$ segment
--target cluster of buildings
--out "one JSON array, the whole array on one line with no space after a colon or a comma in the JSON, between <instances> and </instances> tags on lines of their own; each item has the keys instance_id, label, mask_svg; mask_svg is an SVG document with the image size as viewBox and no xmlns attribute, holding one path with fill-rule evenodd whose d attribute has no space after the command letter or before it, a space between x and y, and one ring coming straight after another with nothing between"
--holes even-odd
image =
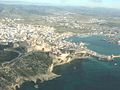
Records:
<instances>
[{"instance_id":1,"label":"cluster of buildings","mask_svg":"<svg viewBox=\"0 0 120 90\"><path fill-rule=\"evenodd\" d=\"M64 33L59 33L55 32L55 28L53 27L40 25L20 24L14 22L14 20L13 20L6 19L1 22L0 23L0 44L7 43L11 42L13 44L13 48L24 47L27 49L27 52L35 51L39 50L43 51L47 51L51 52L56 56L57 56L55 60L56 60L55 63L64 63L68 61L68 58L66 58L70 55L70 51L74 51L80 48L84 48L84 43L75 43L66 41L65 39L70 37L74 35L74 34L70 32Z\"/></svg>"},{"instance_id":2,"label":"cluster of buildings","mask_svg":"<svg viewBox=\"0 0 120 90\"><path fill-rule=\"evenodd\" d=\"M74 47L72 48L79 46L75 44L77 43L68 42L64 39L67 38L74 35L74 34L70 32L64 33L60 33L62 34L55 32L55 28L53 27L48 26L38 25L19 24L14 22L14 20L9 19L5 18L7 19L3 19L0 23L0 43L8 42L12 42L13 43L15 48L20 46L21 44L17 42L25 42L28 44L25 44L28 49L28 52L34 49L37 50L42 50L42 49L44 50L51 51L51 49L55 51L58 51L55 49Z\"/></svg>"},{"instance_id":3,"label":"cluster of buildings","mask_svg":"<svg viewBox=\"0 0 120 90\"><path fill-rule=\"evenodd\" d=\"M54 27L55 26L58 30L62 28L62 30L65 29L67 31L71 31L75 32L73 31L80 33L84 33L82 34L87 33L88 35L88 33L92 35L105 35L109 37L109 36L111 37L110 40L112 42L118 42L120 40L119 36L120 38L120 29L118 24L114 24L118 22L119 21L114 22L114 20L109 17L108 18L104 17L96 17L90 16L88 17L80 15L59 15L57 16L44 16L40 17L42 18L47 22L45 23L49 23L49 24ZM112 40L113 39L115 40Z\"/></svg>"},{"instance_id":4,"label":"cluster of buildings","mask_svg":"<svg viewBox=\"0 0 120 90\"><path fill-rule=\"evenodd\" d=\"M9 43L9 42L13 43L13 48L24 47L27 49L27 53L28 52L36 50L49 51L53 53L53 54L57 56L58 57L56 57L59 62L64 61L62 62L69 60L68 57L70 57L72 51L73 52L74 52L78 50L82 52L80 54L86 50L85 44L83 43L78 43L70 42L66 41L66 38L68 38L74 35L78 35L71 32L57 33L55 28L51 26L40 25L36 25L26 24L16 23L15 20L10 19L6 18L4 19L2 19L0 23L0 44L5 43ZM67 19L68 18L64 17L63 20L67 21ZM60 20L55 18L53 18L51 19L55 20ZM93 19L94 23L99 21L97 21ZM80 24L83 25L84 27L84 24ZM97 30L96 33L98 33ZM101 28L103 29L102 26ZM103 34L105 33L100 33ZM51 21L53 20L49 20ZM92 21L91 23L93 23ZM76 26L75 24L74 26ZM119 44L119 41L118 42Z\"/></svg>"},{"instance_id":5,"label":"cluster of buildings","mask_svg":"<svg viewBox=\"0 0 120 90\"><path fill-rule=\"evenodd\" d=\"M109 31L111 28L105 25L105 26L102 24L107 24L108 21L104 19L99 18L101 19L99 19L95 17L90 17L86 18L82 16L78 15L75 16L73 15L74 16L70 15L72 16L68 15L64 16L66 15L61 16L61 15L59 16L43 16L42 18L47 22L53 25L54 24L57 28L57 26L60 27L65 27L71 29L76 29L81 30L78 32L82 31L83 33L87 31L88 32L92 32L92 33L96 31L96 32L100 33L98 32L102 32L107 33L105 32L103 31Z\"/></svg>"}]
</instances>

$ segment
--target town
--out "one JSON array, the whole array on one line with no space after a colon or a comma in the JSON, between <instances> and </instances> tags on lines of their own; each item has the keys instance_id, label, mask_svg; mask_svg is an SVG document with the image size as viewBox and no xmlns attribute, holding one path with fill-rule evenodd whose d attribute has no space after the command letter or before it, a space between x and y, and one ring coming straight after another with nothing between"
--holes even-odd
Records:
<instances>
[{"instance_id":1,"label":"town","mask_svg":"<svg viewBox=\"0 0 120 90\"><path fill-rule=\"evenodd\" d=\"M3 19L2 18L0 25L1 32L0 33L0 43L4 45L4 44L6 45L11 44L11 47L14 49L22 47L25 48L25 52L23 53L26 53L34 51L42 51L53 52L51 53L55 55L58 57L56 57L58 61L54 63L62 64L60 63L65 63L70 61L70 59L72 60L76 58L81 57L90 56L94 56L103 59L109 60L113 60L113 57L117 57L119 58L120 56L108 56L96 54L97 53L93 51L88 49L83 42L79 43L75 43L66 41L65 39L71 37L71 36L80 35L72 32L67 32L61 33L55 32L56 30L56 28L49 26L38 25L20 24L15 23L15 20L10 19L7 18ZM80 55L77 57L75 56L75 52L77 56L79 52ZM98 21L99 20L94 20L90 22ZM21 19L16 19L19 20ZM87 34L90 35L92 34ZM72 55L74 56L71 56Z\"/></svg>"},{"instance_id":2,"label":"town","mask_svg":"<svg viewBox=\"0 0 120 90\"><path fill-rule=\"evenodd\" d=\"M0 83L0 90L19 90L16 88L20 88L23 83L27 81L34 82L34 87L38 88L40 87L36 84L38 79L42 83L45 81L52 80L55 78L62 76L53 72L55 67L67 64L71 65L70 64L74 61L81 61L79 62L86 61L85 63L91 61L89 66L93 67L97 61L99 65L102 61L102 66L97 68L100 69L106 61L108 65L108 63L112 63L115 69L120 66L118 62L120 57L119 53L120 37L120 17L113 13L109 12L96 12L96 9L91 10L91 7L88 11L88 8L83 8L79 9L75 7L66 7L32 6L13 6L1 5L0 16ZM75 37L81 37L89 39L91 36L105 36L106 38L98 40L96 37L92 41L97 40L89 46L93 46L94 49L89 48L87 43L78 39L77 43L69 39ZM72 70L76 72L78 68L75 65ZM111 52L109 55L101 52L107 52ZM100 44L99 41L105 42ZM114 54L115 51L119 54ZM101 53L97 51L98 48ZM95 65L94 69L98 67ZM115 48L114 52L111 51ZM105 49L110 46L111 44L110 48ZM108 66L106 70L107 73ZM81 69L77 71L82 71Z\"/></svg>"}]
</instances>

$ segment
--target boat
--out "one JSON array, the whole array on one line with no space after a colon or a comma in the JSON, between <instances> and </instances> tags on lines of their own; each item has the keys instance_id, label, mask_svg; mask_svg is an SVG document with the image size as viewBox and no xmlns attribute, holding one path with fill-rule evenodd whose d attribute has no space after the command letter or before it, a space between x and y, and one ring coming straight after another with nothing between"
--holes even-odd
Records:
<instances>
[{"instance_id":1,"label":"boat","mask_svg":"<svg viewBox=\"0 0 120 90\"><path fill-rule=\"evenodd\" d=\"M114 63L115 66L117 66L117 63Z\"/></svg>"},{"instance_id":2,"label":"boat","mask_svg":"<svg viewBox=\"0 0 120 90\"><path fill-rule=\"evenodd\" d=\"M118 45L120 45L120 39L118 42Z\"/></svg>"}]
</instances>

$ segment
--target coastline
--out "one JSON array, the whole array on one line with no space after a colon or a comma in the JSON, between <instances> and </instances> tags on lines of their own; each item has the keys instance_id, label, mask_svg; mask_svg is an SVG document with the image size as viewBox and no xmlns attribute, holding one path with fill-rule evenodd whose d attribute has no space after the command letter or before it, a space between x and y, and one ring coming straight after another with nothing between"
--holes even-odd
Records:
<instances>
[{"instance_id":1,"label":"coastline","mask_svg":"<svg viewBox=\"0 0 120 90\"><path fill-rule=\"evenodd\" d=\"M47 73L49 74L37 75L33 77L24 78L26 77L20 77L16 79L16 84L10 87L13 88L15 90L17 89L15 88L20 88L21 85L26 81L33 81L36 85L36 81L39 80L41 81L41 83L45 81L51 80L55 78L59 77L61 76L53 73Z\"/></svg>"},{"instance_id":2,"label":"coastline","mask_svg":"<svg viewBox=\"0 0 120 90\"><path fill-rule=\"evenodd\" d=\"M27 77L28 78L24 77L20 77L22 76L15 78L13 78L17 80L11 85L13 86L9 86L8 85L9 89L10 90L10 88L16 90L16 86L17 87L19 88L21 84L22 85L25 81L33 81L35 84L38 79L42 81L42 82L45 81L51 80L60 76L61 75L57 75L53 73L52 72L54 67L57 66L65 64L69 64L72 61L78 59L80 60L84 58L96 57L97 55L96 56L96 52L92 52L94 51L88 49L85 45L85 43L76 44L71 42L61 42L63 43L55 47L53 51L52 50L50 47L54 48L52 47L54 46L51 46L49 42L49 45L47 41L43 43L42 42L43 46L41 45L38 46L41 48L37 48L37 51L36 48L37 45L31 46L32 50L25 53L26 54L21 57L22 53L20 53L18 57L14 59L9 63L8 62L4 64L3 63L3 67L5 67L9 68L9 64L13 65L15 64L14 62L20 61L18 60L23 58L22 57L26 56L27 58L27 55L32 54L33 50L34 52L39 51L45 52L49 52L52 54L49 56L53 57L53 61L51 65L48 70L49 72L49 73L42 75L43 74ZM61 35L58 39L59 41L57 42L60 42L66 38L68 38L72 36L74 36L74 34L68 34L66 37L66 34ZM107 56L106 55L104 60L111 61L111 57ZM72 54L69 52L72 50L68 50L70 49L71 49L69 45L74 46L72 47L75 48L75 49L73 49ZM87 37L90 35L85 36L87 35L83 36L83 37ZM59 51L62 49L64 51L66 52ZM46 48L46 46L49 46L49 48ZM44 48L44 51L42 51L42 48ZM56 53L57 49L59 53ZM78 46L79 48L76 49L76 47ZM68 49L67 51L66 48L67 46L68 48ZM98 59L99 57L99 56L97 57ZM34 44L36 43L31 43ZM106 59L108 58L109 60ZM89 52L91 53L88 53ZM5 65L6 64L8 65Z\"/></svg>"},{"instance_id":3,"label":"coastline","mask_svg":"<svg viewBox=\"0 0 120 90\"><path fill-rule=\"evenodd\" d=\"M26 78L27 77L22 77L16 78L16 82L13 86L13 83L12 86L7 86L9 87L15 90L16 90L16 86L17 87L19 88L21 84L22 85L25 81L33 81L35 84L38 79L42 81L42 82L46 81L51 80L60 76L61 75L57 75L53 73L52 72L54 67L57 66L65 64L68 64L72 61L77 59L77 58L73 56L73 57L68 58L67 56L69 56L69 53L68 55L63 57L64 56L62 56L58 58L59 57L55 55L51 56L54 57L53 63L51 65L48 70L49 72L49 73L42 75L38 75ZM88 58L92 57L88 55L86 56L82 56L78 58L80 60L84 58ZM61 61L58 60L61 58ZM29 54L24 55L26 56ZM14 61L16 61L15 59Z\"/></svg>"}]
</instances>

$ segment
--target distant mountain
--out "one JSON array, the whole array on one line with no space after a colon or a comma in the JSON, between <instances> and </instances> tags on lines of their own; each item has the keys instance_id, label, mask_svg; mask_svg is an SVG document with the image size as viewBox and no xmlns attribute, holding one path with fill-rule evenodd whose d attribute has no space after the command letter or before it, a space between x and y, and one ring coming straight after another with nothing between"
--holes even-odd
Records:
<instances>
[{"instance_id":1,"label":"distant mountain","mask_svg":"<svg viewBox=\"0 0 120 90\"><path fill-rule=\"evenodd\" d=\"M50 5L54 6L52 4L48 3L38 3L34 2L22 1L18 1L12 0L14 1L10 0L11 1L7 0L0 0L0 4L4 4L13 5L34 5L47 6L52 6Z\"/></svg>"},{"instance_id":2,"label":"distant mountain","mask_svg":"<svg viewBox=\"0 0 120 90\"><path fill-rule=\"evenodd\" d=\"M20 4L22 5L14 4L0 4L0 17L9 17L13 18L18 17L36 17L42 15L63 15L67 13L72 14L70 13L79 14L93 16L93 15L102 16L116 16L120 17L120 11L119 9L115 9L101 8L93 8L81 7L77 7L63 6L59 7L61 6L56 7L58 6L49 6L33 5L24 5Z\"/></svg>"}]
</instances>

